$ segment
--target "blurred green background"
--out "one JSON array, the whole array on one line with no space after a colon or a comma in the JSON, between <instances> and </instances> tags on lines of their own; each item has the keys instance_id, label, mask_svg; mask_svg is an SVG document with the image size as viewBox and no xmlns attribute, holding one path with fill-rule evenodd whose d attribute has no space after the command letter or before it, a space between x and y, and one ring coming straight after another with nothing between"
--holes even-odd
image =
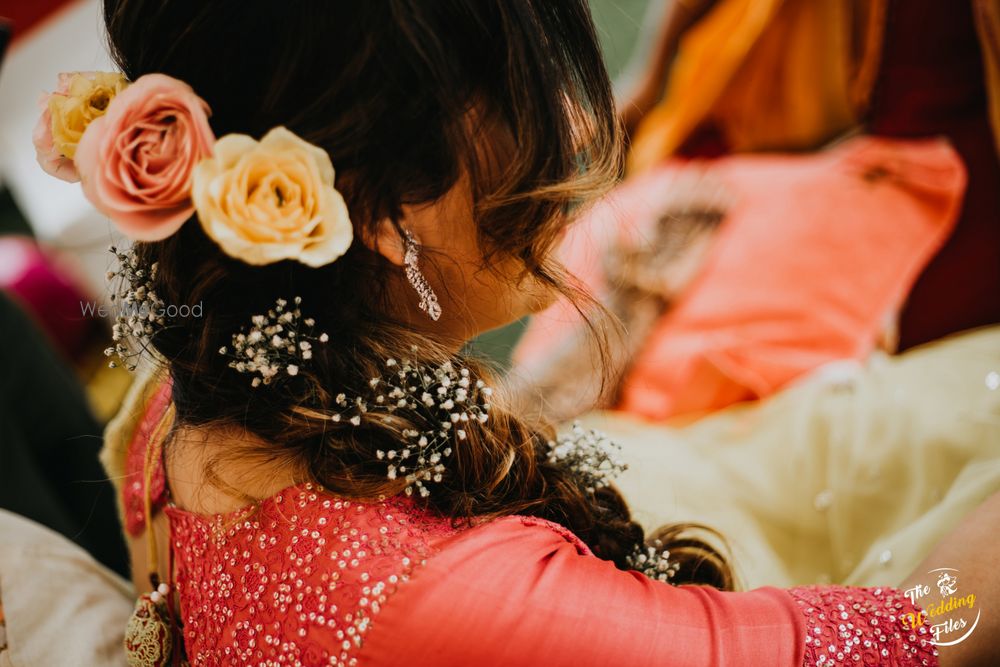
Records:
<instances>
[{"instance_id":1,"label":"blurred green background","mask_svg":"<svg viewBox=\"0 0 1000 667\"><path fill-rule=\"evenodd\" d=\"M591 0L590 5L601 43L609 73L613 79L622 73L639 41L642 24L651 0ZM655 0L662 3L669 2L674 0Z\"/></svg>"}]
</instances>

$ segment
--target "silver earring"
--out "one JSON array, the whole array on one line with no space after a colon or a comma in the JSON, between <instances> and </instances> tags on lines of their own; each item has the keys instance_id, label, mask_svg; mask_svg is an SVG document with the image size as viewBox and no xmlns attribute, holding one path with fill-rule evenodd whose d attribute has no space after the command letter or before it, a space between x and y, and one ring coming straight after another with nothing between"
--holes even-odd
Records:
<instances>
[{"instance_id":1,"label":"silver earring","mask_svg":"<svg viewBox=\"0 0 1000 667\"><path fill-rule=\"evenodd\" d=\"M433 320L437 321L443 312L434 291L421 272L418 264L420 247L409 230L401 229L404 241L404 256L405 274L407 279L418 295L420 299L418 306Z\"/></svg>"}]
</instances>

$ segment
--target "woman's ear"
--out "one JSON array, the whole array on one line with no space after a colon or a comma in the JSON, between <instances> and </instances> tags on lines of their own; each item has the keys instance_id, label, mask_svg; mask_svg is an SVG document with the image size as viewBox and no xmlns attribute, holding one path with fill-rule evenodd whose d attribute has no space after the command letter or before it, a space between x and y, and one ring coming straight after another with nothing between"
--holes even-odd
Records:
<instances>
[{"instance_id":1,"label":"woman's ear","mask_svg":"<svg viewBox=\"0 0 1000 667\"><path fill-rule=\"evenodd\" d=\"M403 266L405 253L404 240L395 222L386 218L378 222L373 232L362 236L362 242L371 250L381 255L397 266Z\"/></svg>"}]
</instances>

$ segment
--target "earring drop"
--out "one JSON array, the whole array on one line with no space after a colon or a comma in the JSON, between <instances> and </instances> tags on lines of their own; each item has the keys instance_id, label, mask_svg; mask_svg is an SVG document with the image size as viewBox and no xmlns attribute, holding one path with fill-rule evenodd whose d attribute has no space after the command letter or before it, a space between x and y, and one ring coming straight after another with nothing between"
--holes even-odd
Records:
<instances>
[{"instance_id":1,"label":"earring drop","mask_svg":"<svg viewBox=\"0 0 1000 667\"><path fill-rule=\"evenodd\" d=\"M404 241L404 262L406 278L420 298L418 305L432 320L436 321L440 318L442 311L436 295L419 268L419 245L409 230L401 229Z\"/></svg>"}]
</instances>

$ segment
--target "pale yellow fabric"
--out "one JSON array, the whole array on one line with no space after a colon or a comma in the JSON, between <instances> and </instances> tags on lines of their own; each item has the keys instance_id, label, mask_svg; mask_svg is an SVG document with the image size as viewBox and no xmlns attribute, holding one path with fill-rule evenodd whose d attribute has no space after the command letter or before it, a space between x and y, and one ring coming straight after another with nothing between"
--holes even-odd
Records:
<instances>
[{"instance_id":1,"label":"pale yellow fabric","mask_svg":"<svg viewBox=\"0 0 1000 667\"><path fill-rule=\"evenodd\" d=\"M0 509L0 589L6 622L7 649L0 652L0 667L32 667L74 665L105 667L125 665L124 630L134 604L130 585L115 574L98 563L80 547L48 529L9 512Z\"/></svg>"},{"instance_id":2,"label":"pale yellow fabric","mask_svg":"<svg viewBox=\"0 0 1000 667\"><path fill-rule=\"evenodd\" d=\"M132 374L119 365L114 368L108 366L107 359L102 351L86 357L86 367L77 367L78 374L84 384L88 402L95 417L102 423L106 423L117 414L121 406L123 399L131 386L133 378Z\"/></svg>"},{"instance_id":3,"label":"pale yellow fabric","mask_svg":"<svg viewBox=\"0 0 1000 667\"><path fill-rule=\"evenodd\" d=\"M906 577L936 542L970 510L1000 487L1000 389L991 389L1000 378L1000 326L963 335L891 358L877 357L866 367L844 365L825 369L816 376L761 403L734 407L684 427L654 425L611 413L593 414L584 423L603 430L624 446L624 457L631 467L620 479L621 488L646 528L677 521L700 521L719 530L730 540L737 569L744 587L830 582L860 585L896 584Z\"/></svg>"},{"instance_id":4,"label":"pale yellow fabric","mask_svg":"<svg viewBox=\"0 0 1000 667\"><path fill-rule=\"evenodd\" d=\"M106 426L104 434L104 444L99 458L115 488L115 495L121 517L122 504L122 493L121 484L125 474L125 463L127 451L134 432L145 411L145 406L165 376L163 369L155 364L147 364L139 367L116 415Z\"/></svg>"}]
</instances>

